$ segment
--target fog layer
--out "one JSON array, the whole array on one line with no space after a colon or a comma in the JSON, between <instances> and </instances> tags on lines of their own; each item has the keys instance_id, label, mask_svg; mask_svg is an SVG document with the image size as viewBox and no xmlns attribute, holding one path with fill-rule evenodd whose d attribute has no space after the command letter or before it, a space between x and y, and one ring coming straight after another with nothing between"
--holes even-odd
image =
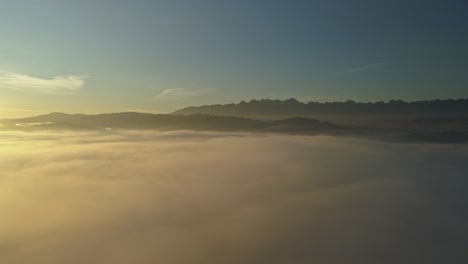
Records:
<instances>
[{"instance_id":1,"label":"fog layer","mask_svg":"<svg viewBox=\"0 0 468 264\"><path fill-rule=\"evenodd\" d=\"M292 136L181 132L109 132L104 133L0 133L0 264L81 264L218 263L465 263L468 259L466 251L468 240L468 195L466 191L468 170L468 145L399 144L320 136Z\"/></svg>"}]
</instances>

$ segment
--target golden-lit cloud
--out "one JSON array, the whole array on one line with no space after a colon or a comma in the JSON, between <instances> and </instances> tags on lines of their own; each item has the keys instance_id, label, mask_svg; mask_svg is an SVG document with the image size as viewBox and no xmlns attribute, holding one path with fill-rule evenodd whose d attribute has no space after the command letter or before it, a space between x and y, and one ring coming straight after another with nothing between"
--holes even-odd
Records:
<instances>
[{"instance_id":1,"label":"golden-lit cloud","mask_svg":"<svg viewBox=\"0 0 468 264\"><path fill-rule=\"evenodd\" d=\"M40 93L51 94L72 94L78 92L85 84L85 80L87 76L72 75L60 76L56 76L50 79L39 78L22 74L9 72L0 72L0 88L4 88L16 90L24 92Z\"/></svg>"},{"instance_id":2,"label":"golden-lit cloud","mask_svg":"<svg viewBox=\"0 0 468 264\"><path fill-rule=\"evenodd\" d=\"M466 247L467 214L463 209L466 203L466 179L468 147L464 145L450 145L398 144L322 136L253 135L242 133L223 133L110 131L97 133L0 133L0 206L2 223L0 227L0 254L2 263L77 264L127 264L250 263L282 264L287 263L463 263Z\"/></svg>"}]
</instances>

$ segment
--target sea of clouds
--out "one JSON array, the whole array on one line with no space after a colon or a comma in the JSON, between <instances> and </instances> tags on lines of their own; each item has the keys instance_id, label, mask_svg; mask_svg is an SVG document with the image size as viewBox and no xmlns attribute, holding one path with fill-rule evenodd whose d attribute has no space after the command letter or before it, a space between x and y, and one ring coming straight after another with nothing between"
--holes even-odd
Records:
<instances>
[{"instance_id":1,"label":"sea of clouds","mask_svg":"<svg viewBox=\"0 0 468 264\"><path fill-rule=\"evenodd\" d=\"M109 264L262 263L468 263L466 247L468 243L468 145L418 144L388 143L361 139L311 136L266 135L223 133L107 131L103 133L20 133L0 132L0 263L5 264Z\"/></svg>"}]
</instances>

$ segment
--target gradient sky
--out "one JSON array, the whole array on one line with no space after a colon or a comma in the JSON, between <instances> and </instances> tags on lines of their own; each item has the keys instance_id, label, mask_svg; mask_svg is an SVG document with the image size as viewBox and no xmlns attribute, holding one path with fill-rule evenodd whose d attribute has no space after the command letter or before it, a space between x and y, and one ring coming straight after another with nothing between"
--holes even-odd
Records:
<instances>
[{"instance_id":1,"label":"gradient sky","mask_svg":"<svg viewBox=\"0 0 468 264\"><path fill-rule=\"evenodd\" d=\"M457 98L468 98L468 2L463 0L432 1L428 0L385 1L373 0L319 0L315 1L235 0L45 0L0 0L0 117L26 116L54 111L91 113L130 111L167 112L191 105L226 103L262 98L283 99L294 97L303 101L340 101L350 99L358 101L376 101L393 99L415 100Z\"/></svg>"}]
</instances>

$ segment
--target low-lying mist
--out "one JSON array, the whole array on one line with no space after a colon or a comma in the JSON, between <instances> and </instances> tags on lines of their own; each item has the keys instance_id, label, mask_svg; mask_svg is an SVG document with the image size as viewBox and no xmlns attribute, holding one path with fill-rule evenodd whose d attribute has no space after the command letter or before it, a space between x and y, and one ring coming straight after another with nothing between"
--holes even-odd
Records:
<instances>
[{"instance_id":1,"label":"low-lying mist","mask_svg":"<svg viewBox=\"0 0 468 264\"><path fill-rule=\"evenodd\" d=\"M114 264L261 263L466 263L468 238L468 145L402 144L323 136L292 136L224 133L108 131L104 133L0 133L0 263L5 264Z\"/></svg>"}]
</instances>

